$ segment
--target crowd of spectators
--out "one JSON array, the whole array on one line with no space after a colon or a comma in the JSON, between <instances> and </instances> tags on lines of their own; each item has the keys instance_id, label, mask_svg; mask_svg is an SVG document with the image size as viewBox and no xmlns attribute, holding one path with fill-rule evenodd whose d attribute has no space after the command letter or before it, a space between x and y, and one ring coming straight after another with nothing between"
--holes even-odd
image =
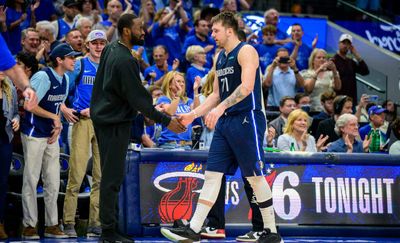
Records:
<instances>
[{"instance_id":1,"label":"crowd of spectators","mask_svg":"<svg viewBox=\"0 0 400 243\"><path fill-rule=\"evenodd\" d=\"M292 24L290 37L279 25L279 12L272 8L265 11L264 16L265 24L256 36L241 19L240 10L252 9L258 3L244 0L203 1L212 3L211 7L192 6L191 1L171 0L165 5L164 1L74 0L57 1L45 0L30 1L20 0L7 0L4 6L0 6L0 31L10 50L38 93L41 111L30 113L23 110L24 101L20 90L16 89L4 74L0 72L0 157L11 161L10 150L25 154L25 167L23 189L24 223L23 238L36 239L37 208L33 202L40 173L47 177L45 186L50 199L46 203L46 236L59 238L76 236L74 225L77 198L89 157L93 157L93 171L94 185L91 192L96 192L101 177L97 144L90 118L89 107L92 87L100 60L101 51L107 43L118 40L118 20L125 13L135 13L142 18L145 32L145 46L134 46L132 53L139 61L142 82L152 95L154 104L157 109L171 116L189 112L203 102L208 95L212 93L215 74L213 64L215 55L220 51L211 36L210 19L220 11L235 11L245 40L254 45L260 57L259 63L263 86L267 114L276 114L269 122L264 146L286 151L369 153L384 153L399 154L400 125L395 102L388 100L380 104L369 95L363 95L357 104L356 73L367 75L370 70L355 46L351 35L343 33L338 41L338 52L331 55L322 49L316 48L318 36L310 43L305 43L302 38L305 33L300 23ZM208 149L214 132L204 125L202 118L196 119L183 134L177 134L139 114L132 126L131 141L141 147L158 147L166 149ZM59 231L54 196L58 191L59 177L54 176L61 168L48 166L51 160L58 160L59 150L71 156L70 178L67 186L64 210L64 232ZM99 236L98 197L93 193L89 234ZM4 208L5 186L0 184L0 239L7 238L4 228ZM43 121L43 130L37 133L33 120L34 115L45 117L51 122ZM56 110L48 108L43 99L58 103ZM64 129L57 130L60 123Z\"/></svg>"}]
</instances>

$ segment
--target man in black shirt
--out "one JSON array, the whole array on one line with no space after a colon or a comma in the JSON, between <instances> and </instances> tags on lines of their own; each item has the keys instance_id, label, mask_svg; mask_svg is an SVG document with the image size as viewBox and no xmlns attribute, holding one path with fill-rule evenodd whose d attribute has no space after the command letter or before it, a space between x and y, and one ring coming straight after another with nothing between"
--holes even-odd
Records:
<instances>
[{"instance_id":1,"label":"man in black shirt","mask_svg":"<svg viewBox=\"0 0 400 243\"><path fill-rule=\"evenodd\" d=\"M117 224L116 211L118 203L118 194L125 175L125 160L130 134L131 124L138 111L153 120L166 126L171 130L177 133L183 132L186 128L178 122L176 118L171 118L157 111L152 105L152 100L151 96L142 85L139 75L139 61L133 57L131 51L133 45L143 45L144 37L143 23L138 17L132 14L125 14L118 20L118 31L121 38L105 47L103 51L94 84L90 108L90 113L98 140L101 162L102 178L100 188L100 218L102 226L101 242L134 242L116 233Z\"/></svg>"}]
</instances>

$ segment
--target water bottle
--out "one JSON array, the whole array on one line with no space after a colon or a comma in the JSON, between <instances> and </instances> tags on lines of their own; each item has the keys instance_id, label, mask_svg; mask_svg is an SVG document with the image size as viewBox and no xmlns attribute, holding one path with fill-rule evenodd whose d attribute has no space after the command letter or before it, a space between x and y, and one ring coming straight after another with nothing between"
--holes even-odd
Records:
<instances>
[{"instance_id":1,"label":"water bottle","mask_svg":"<svg viewBox=\"0 0 400 243\"><path fill-rule=\"evenodd\" d=\"M294 142L291 142L290 149L290 151L297 151L295 149Z\"/></svg>"}]
</instances>

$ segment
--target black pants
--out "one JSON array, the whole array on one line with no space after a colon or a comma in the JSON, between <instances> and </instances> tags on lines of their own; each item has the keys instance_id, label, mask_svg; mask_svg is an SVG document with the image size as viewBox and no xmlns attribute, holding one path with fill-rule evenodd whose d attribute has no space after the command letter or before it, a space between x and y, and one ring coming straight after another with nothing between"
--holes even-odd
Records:
<instances>
[{"instance_id":1,"label":"black pants","mask_svg":"<svg viewBox=\"0 0 400 243\"><path fill-rule=\"evenodd\" d=\"M219 194L215 203L211 209L207 217L208 221L207 226L214 228L221 229L225 229L225 212L224 214L225 205L226 180L225 174L222 178L221 187ZM248 201L252 210L252 231L263 231L264 227L263 226L263 222L261 213L259 208L256 202L255 196L254 196L252 187L251 187L246 178L242 177L244 183L244 187Z\"/></svg>"},{"instance_id":2,"label":"black pants","mask_svg":"<svg viewBox=\"0 0 400 243\"><path fill-rule=\"evenodd\" d=\"M8 180L10 169L12 158L12 144L9 143L8 138L8 137L4 138L0 137L0 223L4 223L4 217L6 206L6 195L8 188Z\"/></svg>"},{"instance_id":3,"label":"black pants","mask_svg":"<svg viewBox=\"0 0 400 243\"><path fill-rule=\"evenodd\" d=\"M98 125L94 124L95 131L99 147L102 177L100 185L100 203L99 201L100 210L99 215L103 230L116 230L118 223L118 200L120 188L125 176L125 163L131 127L131 123L122 123L124 124L102 125Z\"/></svg>"}]
</instances>

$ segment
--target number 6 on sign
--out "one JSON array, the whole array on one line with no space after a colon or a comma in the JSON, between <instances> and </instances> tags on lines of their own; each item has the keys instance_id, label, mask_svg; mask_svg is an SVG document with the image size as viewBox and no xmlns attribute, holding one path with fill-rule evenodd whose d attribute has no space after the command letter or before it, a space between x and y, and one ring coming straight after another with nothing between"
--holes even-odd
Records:
<instances>
[{"instance_id":1,"label":"number 6 on sign","mask_svg":"<svg viewBox=\"0 0 400 243\"><path fill-rule=\"evenodd\" d=\"M296 190L292 188L284 189L285 179L288 178L289 186L296 187L299 185L299 178L297 174L290 171L286 171L281 173L276 177L272 188L273 202L274 208L277 215L281 218L285 220L291 220L297 217L301 210L301 199L299 194ZM289 210L287 214L285 211L285 197L288 197L289 201Z\"/></svg>"}]
</instances>

